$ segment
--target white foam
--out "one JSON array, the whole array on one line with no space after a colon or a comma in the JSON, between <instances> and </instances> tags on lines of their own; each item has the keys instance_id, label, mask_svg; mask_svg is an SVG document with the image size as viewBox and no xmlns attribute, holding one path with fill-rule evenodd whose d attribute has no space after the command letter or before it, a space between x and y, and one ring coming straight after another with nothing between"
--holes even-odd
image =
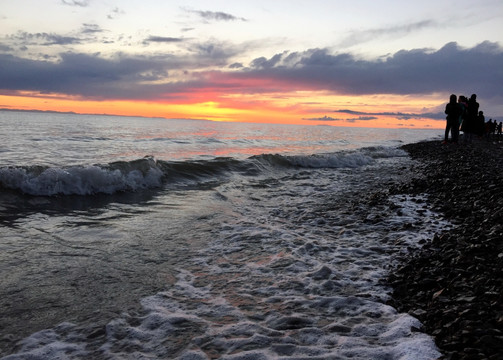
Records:
<instances>
[{"instance_id":1,"label":"white foam","mask_svg":"<svg viewBox=\"0 0 503 360\"><path fill-rule=\"evenodd\" d=\"M50 359L59 360L63 360L77 358L83 358L87 355L85 341L81 335L73 331L75 326L69 323L63 323L52 329L43 330L34 334L20 342L21 346L19 353L1 358L4 360L27 360L25 359L42 360Z\"/></svg>"},{"instance_id":2,"label":"white foam","mask_svg":"<svg viewBox=\"0 0 503 360\"><path fill-rule=\"evenodd\" d=\"M24 168L0 168L0 183L5 187L13 189L18 189L27 194L49 196L58 194L69 195L89 195L99 193L104 193L111 194L116 192L129 190L134 191L139 189L157 187L161 186L161 181L163 174L161 170L155 167L149 168L147 172L143 173L139 170L134 170L127 172L123 172L118 169L109 169L96 166L88 166L84 167L75 167L65 168L51 167L46 169L39 173L35 171L30 171Z\"/></svg>"},{"instance_id":3,"label":"white foam","mask_svg":"<svg viewBox=\"0 0 503 360\"><path fill-rule=\"evenodd\" d=\"M318 180L311 176L310 181L299 182L295 174L292 179L282 178L283 186L255 187L238 186L219 189L225 196L226 211L225 224L217 216L211 227L211 241L195 257L184 259L175 284L155 295L144 298L141 302L146 314L140 316L122 316L110 322L106 328L106 336L99 348L99 355L108 359L176 358L181 359L334 359L432 360L440 356L432 338L418 331L421 326L418 320L385 304L391 290L381 283L393 258L392 254L407 246L416 246L420 239L432 236L435 231L447 225L425 206L422 197L397 196L390 199L393 206L372 207L365 204L344 207L343 198L336 198L338 203L330 204L330 195L341 186L336 180L340 173L331 174L327 171L323 174L334 178ZM76 354L82 351L79 337L55 328L46 338L29 337L22 351L27 357L52 343L54 356L65 356L65 346ZM358 181L346 186L360 186Z\"/></svg>"},{"instance_id":4,"label":"white foam","mask_svg":"<svg viewBox=\"0 0 503 360\"><path fill-rule=\"evenodd\" d=\"M339 153L315 155L311 156L291 156L287 159L294 165L309 168L355 168L370 164L374 161L373 158L360 152L354 152L350 153L340 152Z\"/></svg>"}]
</instances>

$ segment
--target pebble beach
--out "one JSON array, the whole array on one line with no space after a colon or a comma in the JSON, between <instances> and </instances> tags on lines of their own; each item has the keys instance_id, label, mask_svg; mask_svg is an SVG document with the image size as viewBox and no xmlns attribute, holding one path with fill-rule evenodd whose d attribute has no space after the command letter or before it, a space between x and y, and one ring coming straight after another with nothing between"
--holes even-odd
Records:
<instances>
[{"instance_id":1,"label":"pebble beach","mask_svg":"<svg viewBox=\"0 0 503 360\"><path fill-rule=\"evenodd\" d=\"M428 201L453 224L453 228L437 234L429 240L424 242L419 250L412 250L389 275L388 280L393 289L391 305L418 318L424 325L423 331L433 336L438 347L443 354L442 359L503 359L503 157L503 143L496 140L479 140L471 144L443 144L437 140L405 145L401 147L416 161L412 167L413 177L392 188L391 192L413 194L428 194Z\"/></svg>"}]
</instances>

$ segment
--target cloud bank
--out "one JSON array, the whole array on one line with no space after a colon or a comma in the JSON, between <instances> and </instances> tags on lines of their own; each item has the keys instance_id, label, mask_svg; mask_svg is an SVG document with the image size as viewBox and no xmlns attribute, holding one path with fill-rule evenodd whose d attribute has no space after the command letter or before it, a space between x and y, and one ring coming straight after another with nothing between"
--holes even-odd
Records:
<instances>
[{"instance_id":1,"label":"cloud bank","mask_svg":"<svg viewBox=\"0 0 503 360\"><path fill-rule=\"evenodd\" d=\"M314 121L329 121L327 122L339 121L353 123L360 121L371 121L379 119L378 117L374 116L360 116L356 118L337 118L329 116L322 116L324 117L308 118L303 118L303 120Z\"/></svg>"},{"instance_id":2,"label":"cloud bank","mask_svg":"<svg viewBox=\"0 0 503 360\"><path fill-rule=\"evenodd\" d=\"M434 112L414 113L392 112L365 112L357 111L346 109L342 109L333 111L336 113L354 115L358 115L358 118L346 119L344 120L353 122L356 121L375 120L380 116L384 116L393 117L400 120L422 119L426 119L439 120L445 121L445 112L440 112L432 113Z\"/></svg>"},{"instance_id":3,"label":"cloud bank","mask_svg":"<svg viewBox=\"0 0 503 360\"><path fill-rule=\"evenodd\" d=\"M24 46L35 45L49 46L54 45L73 45L81 43L81 38L70 36L64 36L56 34L50 33L29 33L20 31L17 34L7 37L11 40L18 43L22 43Z\"/></svg>"},{"instance_id":4,"label":"cloud bank","mask_svg":"<svg viewBox=\"0 0 503 360\"><path fill-rule=\"evenodd\" d=\"M402 50L384 59L367 60L357 58L349 53L335 53L325 48L310 49L302 52L282 52L270 57L258 57L248 63L236 62L236 57L243 54L247 49L220 43L189 43L178 37L149 36L144 43L168 43L183 47L184 52L143 55L120 53L106 57L98 53L94 54L68 52L60 53L58 61L51 61L27 58L7 53L0 54L0 88L4 94L27 90L43 93L55 92L96 99L147 99L152 100L178 97L185 93L210 91L214 94L235 93L265 93L318 90L347 95L394 94L405 95L443 93L471 94L476 93L482 98L503 102L503 48L496 43L484 42L472 48L462 48L455 43L449 43L438 50L422 49ZM0 44L0 50L10 51L15 41L26 43L34 42L48 46L59 44L74 44L84 40L79 37L59 37L53 34L35 34L19 33L9 38L10 44ZM101 29L94 25L86 25L81 32L99 33ZM374 116L379 114L356 114L364 116Z\"/></svg>"},{"instance_id":5,"label":"cloud bank","mask_svg":"<svg viewBox=\"0 0 503 360\"><path fill-rule=\"evenodd\" d=\"M146 39L145 39L144 43L152 43L150 42L159 43L176 43L184 41L184 39L182 38L172 37L154 36L150 36Z\"/></svg>"},{"instance_id":6,"label":"cloud bank","mask_svg":"<svg viewBox=\"0 0 503 360\"><path fill-rule=\"evenodd\" d=\"M253 61L248 73L294 84L303 84L344 94L360 95L367 94L427 94L437 92L477 92L484 96L503 96L503 89L500 85L503 80L503 49L496 43L484 42L472 48L466 49L461 48L455 43L449 43L437 51L433 51L426 49L402 50L383 60L359 60L349 53L331 54L328 49L314 49L299 53L288 53L278 54L268 59L260 58Z\"/></svg>"}]
</instances>

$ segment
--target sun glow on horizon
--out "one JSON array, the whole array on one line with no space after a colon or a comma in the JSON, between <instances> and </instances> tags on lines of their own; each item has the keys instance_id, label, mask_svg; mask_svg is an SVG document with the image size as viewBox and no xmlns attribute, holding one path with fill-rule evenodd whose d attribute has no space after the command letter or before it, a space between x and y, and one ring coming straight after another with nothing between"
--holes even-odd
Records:
<instances>
[{"instance_id":1,"label":"sun glow on horizon","mask_svg":"<svg viewBox=\"0 0 503 360\"><path fill-rule=\"evenodd\" d=\"M441 94L422 97L408 97L393 95L378 95L366 97L358 96L338 96L322 91L299 91L281 94L222 94L206 100L204 94L199 93L192 103L188 97L182 102L154 101L108 100L104 101L90 100L59 94L44 94L24 92L13 95L0 95L0 108L16 110L70 112L82 114L96 114L187 119L197 119L224 122L244 122L313 125L326 125L350 127L419 128L443 128L443 121L418 117L409 119L404 116L396 116L391 114L415 112L419 109L433 108L443 106ZM350 110L356 113L371 113L376 115L369 116L350 114ZM339 110L349 110L344 112Z\"/></svg>"}]
</instances>

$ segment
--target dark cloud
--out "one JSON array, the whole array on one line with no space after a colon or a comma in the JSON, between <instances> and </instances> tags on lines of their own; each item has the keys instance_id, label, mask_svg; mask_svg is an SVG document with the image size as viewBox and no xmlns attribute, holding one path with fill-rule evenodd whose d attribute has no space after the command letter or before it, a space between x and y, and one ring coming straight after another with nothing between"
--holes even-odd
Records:
<instances>
[{"instance_id":1,"label":"dark cloud","mask_svg":"<svg viewBox=\"0 0 503 360\"><path fill-rule=\"evenodd\" d=\"M321 117L311 118L303 118L303 120L314 121L342 121L347 122L354 123L358 121L369 121L378 119L378 117L374 116L360 116L356 118L336 118L328 116L324 115L326 116Z\"/></svg>"},{"instance_id":2,"label":"dark cloud","mask_svg":"<svg viewBox=\"0 0 503 360\"><path fill-rule=\"evenodd\" d=\"M275 55L269 59L265 58L266 57L261 57L253 60L251 64L251 67L256 68L272 68L278 65L281 61L284 54L277 54Z\"/></svg>"},{"instance_id":3,"label":"dark cloud","mask_svg":"<svg viewBox=\"0 0 503 360\"><path fill-rule=\"evenodd\" d=\"M231 63L233 64L229 65L229 68L234 69L239 69L244 67L242 63L237 62L235 63Z\"/></svg>"},{"instance_id":4,"label":"dark cloud","mask_svg":"<svg viewBox=\"0 0 503 360\"><path fill-rule=\"evenodd\" d=\"M61 0L62 3L66 5L73 6L86 7L88 6L90 1L88 0Z\"/></svg>"},{"instance_id":5,"label":"dark cloud","mask_svg":"<svg viewBox=\"0 0 503 360\"><path fill-rule=\"evenodd\" d=\"M79 38L71 36L66 36L50 33L35 33L19 32L14 35L7 36L8 40L20 43L25 46L28 45L42 45L46 46L51 45L67 45L78 44L82 41Z\"/></svg>"},{"instance_id":6,"label":"dark cloud","mask_svg":"<svg viewBox=\"0 0 503 360\"><path fill-rule=\"evenodd\" d=\"M153 36L149 36L148 38L144 40L144 43L148 43L152 42L157 43L176 43L184 41L184 39L183 38L171 37Z\"/></svg>"},{"instance_id":7,"label":"dark cloud","mask_svg":"<svg viewBox=\"0 0 503 360\"><path fill-rule=\"evenodd\" d=\"M346 121L352 122L357 121L369 121L378 119L378 117L374 116L360 116L357 118L346 119Z\"/></svg>"},{"instance_id":8,"label":"dark cloud","mask_svg":"<svg viewBox=\"0 0 503 360\"><path fill-rule=\"evenodd\" d=\"M138 56L119 54L112 58L105 58L98 55L63 53L57 62L31 60L11 55L0 55L0 89L6 91L27 90L45 92L57 92L99 98L146 98L157 99L169 96L178 96L176 92L186 93L211 88L213 93L230 91L248 93L320 90L338 94L355 95L392 94L411 96L436 93L477 94L482 106L493 104L500 106L503 101L503 70L503 49L496 43L484 42L472 48L461 48L455 43L450 43L436 51L421 49L399 51L385 59L371 60L359 59L348 53L334 54L327 49L312 49L302 52L282 52L269 58L261 57L253 60L247 68L233 60L238 56L242 57L243 48L218 42L186 43L186 54L155 54L147 56ZM49 44L76 43L79 39L52 36L48 34L32 34L23 33L17 35L22 40ZM364 113L338 110L355 116L368 117L384 115L402 118L420 118L445 119L442 113L418 114L396 113ZM176 42L178 38L167 38L151 36L149 41ZM180 78L170 78L175 73L179 75L184 73L191 74Z\"/></svg>"},{"instance_id":9,"label":"dark cloud","mask_svg":"<svg viewBox=\"0 0 503 360\"><path fill-rule=\"evenodd\" d=\"M31 33L19 31L17 33L5 36L5 42L9 44L11 49L16 49L26 50L32 46L63 46L68 47L74 45L80 45L90 43L102 42L101 43L113 42L105 38L107 31L102 29L99 25L84 23L81 28L68 34L45 33ZM9 52L13 52L16 50L12 50Z\"/></svg>"},{"instance_id":10,"label":"dark cloud","mask_svg":"<svg viewBox=\"0 0 503 360\"><path fill-rule=\"evenodd\" d=\"M299 88L325 89L343 94L357 95L372 94L430 94L435 92L476 93L487 98L494 96L503 97L503 73L500 68L503 63L503 48L496 43L484 42L474 47L466 49L460 47L455 43L450 43L436 51L421 49L399 51L386 59L372 60L359 59L350 54L331 54L328 49L314 49L303 52L277 54L269 59L260 58L252 61L248 70L243 75L255 77L265 77L288 83L293 87L297 84Z\"/></svg>"},{"instance_id":11,"label":"dark cloud","mask_svg":"<svg viewBox=\"0 0 503 360\"><path fill-rule=\"evenodd\" d=\"M247 19L223 12L206 11L194 10L185 10L191 13L197 14L200 17L206 21L247 21Z\"/></svg>"},{"instance_id":12,"label":"dark cloud","mask_svg":"<svg viewBox=\"0 0 503 360\"><path fill-rule=\"evenodd\" d=\"M340 119L327 116L322 116L324 117L307 118L303 118L302 120L317 121L333 121L342 120Z\"/></svg>"},{"instance_id":13,"label":"dark cloud","mask_svg":"<svg viewBox=\"0 0 503 360\"><path fill-rule=\"evenodd\" d=\"M360 115L359 120L365 120L365 118L369 118L366 120L370 120L377 119L372 116L388 116L395 117L398 119L406 120L413 119L425 118L437 120L445 120L445 115L443 112L435 113L412 113L390 112L363 112L350 110L347 109L337 110L333 112L354 115Z\"/></svg>"},{"instance_id":14,"label":"dark cloud","mask_svg":"<svg viewBox=\"0 0 503 360\"><path fill-rule=\"evenodd\" d=\"M0 76L3 82L0 86L4 89L37 91L43 93L61 93L92 98L125 98L154 97L159 96L157 87L141 85L142 83L164 79L169 75L161 58L156 61L151 59L120 57L113 59L105 59L89 55L68 53L62 55L59 62L38 61L18 58L8 55L0 55L0 61L3 65L0 69ZM140 95L141 91L145 95Z\"/></svg>"},{"instance_id":15,"label":"dark cloud","mask_svg":"<svg viewBox=\"0 0 503 360\"><path fill-rule=\"evenodd\" d=\"M85 22L82 26L82 33L85 34L90 34L103 33L104 31L99 25L95 24L85 24Z\"/></svg>"},{"instance_id":16,"label":"dark cloud","mask_svg":"<svg viewBox=\"0 0 503 360\"><path fill-rule=\"evenodd\" d=\"M99 37L106 32L99 25L93 24L86 24L84 23L80 29L70 34L42 33L31 33L20 31L14 34L5 36L5 41L9 43L11 48L27 49L30 46L65 46L78 45L86 43L99 42Z\"/></svg>"},{"instance_id":17,"label":"dark cloud","mask_svg":"<svg viewBox=\"0 0 503 360\"><path fill-rule=\"evenodd\" d=\"M97 54L69 53L60 54L60 61L45 61L22 58L11 55L0 54L0 79L0 90L15 92L24 90L45 93L61 93L95 99L157 99L178 97L180 92L196 92L211 84L204 80L204 73L199 74L196 70L202 67L211 66L223 60L210 57L200 57L200 54L181 56L166 55L134 56L121 53L112 58L104 58ZM171 80L171 73L186 74L186 79Z\"/></svg>"}]
</instances>

